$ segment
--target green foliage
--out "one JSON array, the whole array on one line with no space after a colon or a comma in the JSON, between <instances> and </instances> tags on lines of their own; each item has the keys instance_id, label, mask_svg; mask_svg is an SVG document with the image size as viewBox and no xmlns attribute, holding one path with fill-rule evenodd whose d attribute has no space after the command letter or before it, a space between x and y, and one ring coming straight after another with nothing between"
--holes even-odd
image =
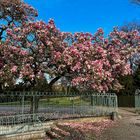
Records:
<instances>
[{"instance_id":1,"label":"green foliage","mask_svg":"<svg viewBox=\"0 0 140 140\"><path fill-rule=\"evenodd\" d=\"M129 75L122 77L119 78L119 80L123 87L124 88L120 90L118 94L121 95L119 94L126 95L130 95L134 94L136 89L140 89L140 64L137 69L134 73L133 75Z\"/></svg>"},{"instance_id":2,"label":"green foliage","mask_svg":"<svg viewBox=\"0 0 140 140\"><path fill-rule=\"evenodd\" d=\"M134 82L133 75L129 75L121 77L120 76L119 80L121 84L123 87L119 92L119 96L120 94L123 95L130 95L134 94L135 90Z\"/></svg>"},{"instance_id":3,"label":"green foliage","mask_svg":"<svg viewBox=\"0 0 140 140\"><path fill-rule=\"evenodd\" d=\"M134 74L134 85L136 89L139 88L140 90L140 65L139 65L135 73Z\"/></svg>"}]
</instances>

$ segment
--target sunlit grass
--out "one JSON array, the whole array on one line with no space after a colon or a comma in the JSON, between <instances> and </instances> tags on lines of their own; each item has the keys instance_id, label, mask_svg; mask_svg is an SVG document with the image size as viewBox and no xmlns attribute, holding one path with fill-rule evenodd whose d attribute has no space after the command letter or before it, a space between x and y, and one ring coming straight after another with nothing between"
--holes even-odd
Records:
<instances>
[{"instance_id":1,"label":"sunlit grass","mask_svg":"<svg viewBox=\"0 0 140 140\"><path fill-rule=\"evenodd\" d=\"M90 103L88 102L90 101L87 101L83 99L82 99L79 97L74 98L76 97L55 97L57 98L52 98L40 99L39 102L39 107L55 106L66 106L79 105L79 106L83 104L85 105ZM0 103L0 106L21 106L22 104L22 102L18 101L14 102L6 102ZM27 106L31 104L31 102L29 101L25 101L24 104L24 106Z\"/></svg>"}]
</instances>

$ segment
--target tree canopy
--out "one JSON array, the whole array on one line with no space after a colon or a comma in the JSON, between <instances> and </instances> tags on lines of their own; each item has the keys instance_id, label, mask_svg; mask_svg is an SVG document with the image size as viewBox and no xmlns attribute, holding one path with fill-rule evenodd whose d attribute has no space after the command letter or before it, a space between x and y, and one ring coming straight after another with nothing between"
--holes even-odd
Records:
<instances>
[{"instance_id":1,"label":"tree canopy","mask_svg":"<svg viewBox=\"0 0 140 140\"><path fill-rule=\"evenodd\" d=\"M104 37L104 32L100 27L95 34L88 33L78 32L73 34L68 32L61 32L56 26L54 20L50 19L47 25L44 21L39 21L33 20L37 14L35 9L22 2L16 0L17 6L14 5L14 0L12 0L7 2L3 1L3 5L1 9L0 15L5 15L0 20L5 20L10 17L10 24L1 24L1 40L3 37L3 30L6 31L5 39L0 41L0 81L1 85L6 86L10 86L16 84L17 79L22 79L23 84L28 84L33 87L37 85L41 80L45 78L46 74L51 78L48 84L51 90L52 85L63 77L68 78L71 85L84 90L89 89L97 91L102 92L108 91L110 89L114 89L118 90L122 87L117 79L121 76L127 75L132 73L132 70L129 61L131 57L139 54L139 44L140 38L139 34L136 30L129 32L119 31L115 29L111 32L107 38ZM4 12L4 10L10 7L11 8L15 9L14 19L8 11ZM8 5L10 1L11 5Z\"/></svg>"}]
</instances>

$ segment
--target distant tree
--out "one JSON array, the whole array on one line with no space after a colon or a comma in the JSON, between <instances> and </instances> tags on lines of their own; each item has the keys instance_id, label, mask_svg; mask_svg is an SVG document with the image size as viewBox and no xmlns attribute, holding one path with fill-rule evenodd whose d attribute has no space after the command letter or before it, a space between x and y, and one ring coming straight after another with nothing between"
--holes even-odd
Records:
<instances>
[{"instance_id":1,"label":"distant tree","mask_svg":"<svg viewBox=\"0 0 140 140\"><path fill-rule=\"evenodd\" d=\"M134 74L134 83L136 90L137 88L140 89L140 64L139 66Z\"/></svg>"},{"instance_id":2,"label":"distant tree","mask_svg":"<svg viewBox=\"0 0 140 140\"><path fill-rule=\"evenodd\" d=\"M122 76L119 78L119 82L120 82L123 88L118 92L118 95L129 95L134 94L135 90L134 81L133 75L128 75L126 76Z\"/></svg>"}]
</instances>

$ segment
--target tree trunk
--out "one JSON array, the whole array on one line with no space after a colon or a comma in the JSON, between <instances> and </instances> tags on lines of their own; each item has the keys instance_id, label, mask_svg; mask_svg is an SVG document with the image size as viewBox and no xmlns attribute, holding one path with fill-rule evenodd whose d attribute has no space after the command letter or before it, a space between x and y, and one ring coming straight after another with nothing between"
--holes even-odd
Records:
<instances>
[{"instance_id":1,"label":"tree trunk","mask_svg":"<svg viewBox=\"0 0 140 140\"><path fill-rule=\"evenodd\" d=\"M3 87L1 82L0 84L0 92L4 91L3 90Z\"/></svg>"},{"instance_id":2,"label":"tree trunk","mask_svg":"<svg viewBox=\"0 0 140 140\"><path fill-rule=\"evenodd\" d=\"M34 96L32 98L31 96L31 101L30 112L31 114L38 113L39 99L41 98Z\"/></svg>"},{"instance_id":3,"label":"tree trunk","mask_svg":"<svg viewBox=\"0 0 140 140\"><path fill-rule=\"evenodd\" d=\"M67 86L66 92L67 96L70 92L70 86Z\"/></svg>"},{"instance_id":4,"label":"tree trunk","mask_svg":"<svg viewBox=\"0 0 140 140\"><path fill-rule=\"evenodd\" d=\"M48 88L49 91L51 92L53 88L52 88L55 83L56 82L63 76L58 76L56 77L50 81Z\"/></svg>"}]
</instances>

